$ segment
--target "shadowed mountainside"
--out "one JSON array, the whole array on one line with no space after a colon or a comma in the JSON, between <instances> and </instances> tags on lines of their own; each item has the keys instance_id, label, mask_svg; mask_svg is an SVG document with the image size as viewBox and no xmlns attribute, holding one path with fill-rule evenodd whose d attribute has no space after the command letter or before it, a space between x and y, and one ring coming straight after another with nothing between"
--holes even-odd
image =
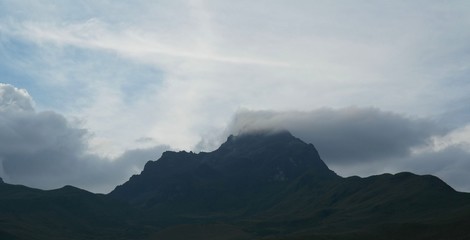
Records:
<instances>
[{"instance_id":1,"label":"shadowed mountainside","mask_svg":"<svg viewBox=\"0 0 470 240\"><path fill-rule=\"evenodd\" d=\"M165 152L159 160L148 162L141 174L132 176L129 181L118 187L108 195L97 195L71 187L50 191L44 191L0 183L0 239L470 239L470 194L457 192L435 176L420 176L410 173L386 174L364 178L356 177L343 178L337 175L324 164L314 146L306 143L286 132L258 132L237 136L230 136L220 148L210 153Z\"/></svg>"}]
</instances>

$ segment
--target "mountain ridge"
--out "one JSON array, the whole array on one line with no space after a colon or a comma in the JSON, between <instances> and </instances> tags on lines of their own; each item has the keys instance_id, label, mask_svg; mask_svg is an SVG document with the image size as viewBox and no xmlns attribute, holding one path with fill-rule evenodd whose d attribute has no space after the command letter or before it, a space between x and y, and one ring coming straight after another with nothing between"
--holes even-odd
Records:
<instances>
[{"instance_id":1,"label":"mountain ridge","mask_svg":"<svg viewBox=\"0 0 470 240\"><path fill-rule=\"evenodd\" d=\"M318 233L331 234L331 227L341 231L371 232L369 229L363 230L364 225L370 225L372 229L381 228L381 223L390 226L404 221L416 221L427 226L429 218L433 219L440 214L449 216L446 211L455 213L452 203L457 203L468 209L470 195L458 193L439 178L429 175L420 176L412 173L383 174L364 178L358 177L340 177L326 166L313 145L308 144L286 132L256 132L256 133L228 137L226 142L213 152L206 153L170 152L165 153L160 160L148 163L140 175L134 176L126 183L118 187L108 195L144 208L153 215L170 216L177 223L195 223L203 219L207 222L220 221L231 223L250 221L237 225L249 232L259 232L258 236L279 236L295 234L306 229ZM126 192L125 188L132 190L142 182L145 186L144 192ZM180 175L167 175L176 167L181 167ZM346 216L357 216L360 220L354 220ZM165 172L160 178L156 177L160 172Z\"/></svg>"},{"instance_id":2,"label":"mountain ridge","mask_svg":"<svg viewBox=\"0 0 470 240\"><path fill-rule=\"evenodd\" d=\"M135 199L130 202L139 202L135 188L146 189L139 196L149 196L151 191L160 192L158 183L164 184L163 181L175 181L178 186L185 184L178 180L190 178L194 181L211 181L216 185L221 183L238 190L253 188L257 184L262 187L275 182L281 182L296 178L308 171L314 171L318 177L332 178L339 177L325 165L314 146L303 142L289 133L284 132L246 134L238 136L229 136L226 142L214 151L209 153L203 152L198 154L184 151L176 152L166 151L158 161L149 161L140 175L135 175L126 183L117 187L109 195L125 200L127 196L131 196ZM139 183L145 186L132 187L126 187L133 194L125 192L126 186L137 185Z\"/></svg>"},{"instance_id":3,"label":"mountain ridge","mask_svg":"<svg viewBox=\"0 0 470 240\"><path fill-rule=\"evenodd\" d=\"M417 175L409 172L376 175L364 178L355 176L344 178L331 171L321 158L314 146L306 143L287 132L277 131L229 136L226 142L213 152L165 152L158 161L148 161L140 175L135 175L107 195L95 194L70 186L65 186L59 189L46 191L4 183L0 185L0 238L5 239L25 240L34 239L171 239L231 239L235 240L268 239L464 239L470 239L470 194L457 192L443 181L432 175Z\"/></svg>"}]
</instances>

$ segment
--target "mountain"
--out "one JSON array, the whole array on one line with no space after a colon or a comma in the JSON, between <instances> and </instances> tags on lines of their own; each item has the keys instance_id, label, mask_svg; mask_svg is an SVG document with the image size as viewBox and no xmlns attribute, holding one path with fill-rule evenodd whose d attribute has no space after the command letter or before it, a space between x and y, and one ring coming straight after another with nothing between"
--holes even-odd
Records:
<instances>
[{"instance_id":1,"label":"mountain","mask_svg":"<svg viewBox=\"0 0 470 240\"><path fill-rule=\"evenodd\" d=\"M344 178L331 171L321 159L314 145L305 143L287 132L258 132L229 137L217 150L208 153L178 152L165 152L159 160L148 162L141 174L132 176L128 181L107 195L95 194L70 186L55 190L45 191L0 182L0 239L166 239L226 239L241 240L260 239L470 239L470 194L457 192L437 177L426 175L420 176L412 173L384 174L365 178L355 177Z\"/></svg>"},{"instance_id":2,"label":"mountain","mask_svg":"<svg viewBox=\"0 0 470 240\"><path fill-rule=\"evenodd\" d=\"M411 173L387 174L365 178L354 177L342 178L329 169L321 159L314 146L306 143L286 132L258 132L231 137L214 152L197 154L190 152L166 152L158 161L148 162L140 175L136 175L108 195L114 198L119 199L144 209L148 216L147 224L156 225L173 229L172 233L178 235L181 230L177 226L185 227L183 232L190 232L188 225L198 226L203 223L206 227L221 222L254 238L263 237L289 238L296 236L300 238L319 237L324 236L328 238L357 236L361 239L371 236L375 239L385 233L392 239L395 235L403 239L403 233L413 233L412 239L426 238L430 236L436 237L443 232L439 228L452 230L449 236L470 236L465 228L457 228L462 224L470 226L470 198L469 194L457 192L437 177L428 175L420 176ZM152 216L159 216L158 220L152 220ZM167 232L166 237L173 236Z\"/></svg>"},{"instance_id":3,"label":"mountain","mask_svg":"<svg viewBox=\"0 0 470 240\"><path fill-rule=\"evenodd\" d=\"M193 203L207 204L208 211L226 210L227 207L239 208L245 206L250 199L254 199L253 194L259 195L265 192L274 194L273 188L284 186L308 172L317 178L324 180L340 178L324 164L313 145L307 145L287 132L273 134L260 133L240 136L230 136L220 148L211 153L165 152L158 161L147 163L142 173L134 176L122 186L118 186L110 195L139 206L150 207L161 205L166 209L168 203L174 204L181 201L182 205L187 205L187 199L191 198ZM204 206L198 205L198 211ZM181 205L178 209L185 208Z\"/></svg>"}]
</instances>

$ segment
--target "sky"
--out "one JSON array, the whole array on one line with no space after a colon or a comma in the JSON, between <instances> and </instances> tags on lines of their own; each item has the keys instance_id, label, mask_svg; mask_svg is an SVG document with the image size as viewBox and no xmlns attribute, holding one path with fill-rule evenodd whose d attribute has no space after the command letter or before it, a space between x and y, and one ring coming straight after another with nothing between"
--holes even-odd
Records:
<instances>
[{"instance_id":1,"label":"sky","mask_svg":"<svg viewBox=\"0 0 470 240\"><path fill-rule=\"evenodd\" d=\"M146 1L69 1L0 0L0 175L5 182L46 189L72 185L94 192L108 192L142 170L147 160L157 160L165 150L208 151L216 149L229 135L266 128L285 129L308 143L313 143L328 166L342 176L367 176L389 172L407 171L438 176L459 191L470 191L470 23L470 1L364 1L259 0L255 1L198 0Z\"/></svg>"}]
</instances>

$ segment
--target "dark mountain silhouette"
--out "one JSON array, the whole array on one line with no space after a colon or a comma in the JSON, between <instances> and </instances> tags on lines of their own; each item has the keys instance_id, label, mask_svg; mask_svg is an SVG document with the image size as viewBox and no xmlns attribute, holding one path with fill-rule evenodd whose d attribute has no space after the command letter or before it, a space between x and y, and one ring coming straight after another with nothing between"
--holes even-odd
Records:
<instances>
[{"instance_id":1,"label":"dark mountain silhouette","mask_svg":"<svg viewBox=\"0 0 470 240\"><path fill-rule=\"evenodd\" d=\"M294 137L287 132L272 134L260 133L235 137L231 136L220 148L211 153L165 152L159 161L147 163L142 173L134 176L125 184L116 188L110 195L139 206L152 207L162 205L166 209L167 202L174 204L181 201L182 205L187 205L187 201L190 197L193 203L201 203L196 210L201 211L202 205L207 205L207 209L217 211L232 207L237 208L247 206L247 201L256 200L252 194L258 195L266 191L266 194L278 194L272 189L284 186L309 172L316 179L324 181L340 178L324 164L313 145L309 145Z\"/></svg>"},{"instance_id":2,"label":"dark mountain silhouette","mask_svg":"<svg viewBox=\"0 0 470 240\"><path fill-rule=\"evenodd\" d=\"M72 187L49 191L44 191L6 184L0 184L0 239L7 239L470 239L470 194L457 192L438 178L430 175L419 176L411 173L386 174L364 178L356 177L343 178L337 175L326 166L313 145L305 143L287 132L258 132L231 137L215 151L208 153L176 152L165 152L159 160L148 162L141 174L133 176L125 183L107 195L94 194Z\"/></svg>"},{"instance_id":3,"label":"dark mountain silhouette","mask_svg":"<svg viewBox=\"0 0 470 240\"><path fill-rule=\"evenodd\" d=\"M66 186L60 189L45 191L26 187L18 185L0 184L0 239L121 239L127 239L123 237L113 237L117 234L119 236L129 236L128 232L132 231L133 228L131 223L127 221L129 215L131 218L136 213L125 203L111 199L101 194L95 194L70 186Z\"/></svg>"}]
</instances>

